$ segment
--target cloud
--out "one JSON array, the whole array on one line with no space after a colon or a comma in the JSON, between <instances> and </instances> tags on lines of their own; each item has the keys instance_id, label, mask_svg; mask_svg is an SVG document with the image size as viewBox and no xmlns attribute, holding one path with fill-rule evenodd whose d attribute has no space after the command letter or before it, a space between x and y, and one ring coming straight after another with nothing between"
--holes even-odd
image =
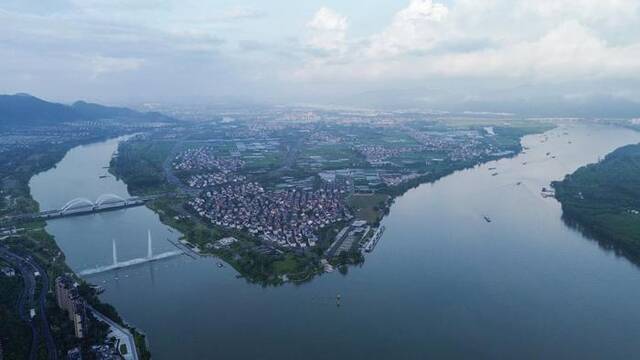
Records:
<instances>
[{"instance_id":1,"label":"cloud","mask_svg":"<svg viewBox=\"0 0 640 360\"><path fill-rule=\"evenodd\" d=\"M381 56L395 56L410 51L427 50L432 48L440 39L442 29L440 25L447 17L449 10L445 5L438 3L434 3L430 0L412 0L408 6L397 13L392 22L382 33L373 36L370 47L367 51L368 56L374 57Z\"/></svg>"},{"instance_id":2,"label":"cloud","mask_svg":"<svg viewBox=\"0 0 640 360\"><path fill-rule=\"evenodd\" d=\"M266 12L260 9L254 7L240 6L234 6L223 11L221 18L228 20L232 20L253 19L262 18L266 16Z\"/></svg>"},{"instance_id":3,"label":"cloud","mask_svg":"<svg viewBox=\"0 0 640 360\"><path fill-rule=\"evenodd\" d=\"M570 19L590 24L604 24L611 25L627 21L637 16L640 9L640 3L636 0L582 0L578 2L571 0L538 0L534 1L518 1L515 13L528 18L532 15L550 19Z\"/></svg>"},{"instance_id":4,"label":"cloud","mask_svg":"<svg viewBox=\"0 0 640 360\"><path fill-rule=\"evenodd\" d=\"M525 41L507 45L494 49L462 54L449 54L432 60L428 67L431 74L461 77L496 77L552 83L568 81L576 79L595 79L625 77L639 78L640 64L636 59L640 56L640 42L627 45L612 45L600 37L595 32L576 21L569 21L559 25L534 41Z\"/></svg>"},{"instance_id":5,"label":"cloud","mask_svg":"<svg viewBox=\"0 0 640 360\"><path fill-rule=\"evenodd\" d=\"M311 33L307 41L308 46L314 49L326 52L343 52L346 48L346 36L348 28L348 21L347 17L341 15L329 8L321 7L315 14L311 20L306 24Z\"/></svg>"},{"instance_id":6,"label":"cloud","mask_svg":"<svg viewBox=\"0 0 640 360\"><path fill-rule=\"evenodd\" d=\"M94 56L87 59L89 63L94 77L98 77L107 74L131 71L137 70L141 68L145 62L143 59L133 58L120 58L101 56Z\"/></svg>"},{"instance_id":7,"label":"cloud","mask_svg":"<svg viewBox=\"0 0 640 360\"><path fill-rule=\"evenodd\" d=\"M450 7L428 0L411 0L407 6L396 13L389 25L359 42L368 45L357 47L354 39L343 38L341 43L349 45L337 61L331 58L323 60L311 59L291 74L299 81L340 79L344 80L376 82L420 81L431 79L458 78L475 79L497 79L502 82L511 81L529 81L553 83L589 79L605 79L627 77L640 79L640 31L631 29L639 19L640 2L628 0L596 1L586 0L578 6L572 0L542 0L538 2L503 0L459 0ZM622 42L617 35L612 36L608 29L612 26L621 29L630 29ZM526 17L531 23L527 31L517 31Z\"/></svg>"}]
</instances>

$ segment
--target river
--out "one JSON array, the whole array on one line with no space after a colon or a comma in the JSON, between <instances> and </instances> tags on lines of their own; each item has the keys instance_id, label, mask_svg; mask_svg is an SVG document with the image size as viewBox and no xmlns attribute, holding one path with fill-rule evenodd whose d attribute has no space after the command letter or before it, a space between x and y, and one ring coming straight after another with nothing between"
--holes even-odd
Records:
<instances>
[{"instance_id":1,"label":"river","mask_svg":"<svg viewBox=\"0 0 640 360\"><path fill-rule=\"evenodd\" d=\"M324 275L306 284L267 288L245 283L230 267L218 268L215 260L182 257L91 277L87 280L106 287L101 299L114 305L126 320L146 333L155 359L249 358L253 359L476 358L593 358L628 359L640 351L640 311L635 311L640 294L640 269L563 224L559 202L539 195L542 187L626 144L640 142L640 133L618 128L572 125L522 139L526 153L454 173L434 183L420 186L397 198L384 222L387 229L379 244L362 267L350 268L346 277L336 272ZM117 242L119 260L146 256L146 231L150 229L154 239L154 253L176 249L165 239L177 239L178 234L165 227L151 210L142 207L50 221L46 227L66 254L69 265L77 271L110 263L112 238ZM43 209L58 208L76 196L93 200L106 192L128 197L125 184L111 177L100 179L119 139L73 148L55 168L34 177L30 183L32 193ZM336 294L341 294L341 305L336 307Z\"/></svg>"}]
</instances>

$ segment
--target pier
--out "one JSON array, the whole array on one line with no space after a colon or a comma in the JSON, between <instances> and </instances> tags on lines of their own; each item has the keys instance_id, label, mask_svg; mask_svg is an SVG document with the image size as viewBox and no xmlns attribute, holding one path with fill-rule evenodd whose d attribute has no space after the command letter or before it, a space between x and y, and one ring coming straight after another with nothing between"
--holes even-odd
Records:
<instances>
[{"instance_id":1,"label":"pier","mask_svg":"<svg viewBox=\"0 0 640 360\"><path fill-rule=\"evenodd\" d=\"M364 246L364 250L367 252L372 252L375 248L379 241L386 228L384 226L379 227L372 237Z\"/></svg>"},{"instance_id":2,"label":"pier","mask_svg":"<svg viewBox=\"0 0 640 360\"><path fill-rule=\"evenodd\" d=\"M137 258L125 261L119 262L117 255L117 248L115 238L112 243L113 255L113 263L109 265L88 269L78 272L79 276L86 276L98 274L139 265L146 263L153 262L178 256L182 255L184 251L173 251L162 253L157 255L153 255L151 234L149 230L148 235L148 245L147 256L143 258Z\"/></svg>"}]
</instances>

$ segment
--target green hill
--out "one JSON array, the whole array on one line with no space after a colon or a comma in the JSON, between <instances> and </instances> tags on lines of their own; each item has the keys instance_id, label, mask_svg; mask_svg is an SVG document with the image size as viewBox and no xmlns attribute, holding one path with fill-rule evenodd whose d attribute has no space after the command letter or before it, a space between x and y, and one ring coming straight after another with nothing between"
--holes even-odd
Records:
<instances>
[{"instance_id":1,"label":"green hill","mask_svg":"<svg viewBox=\"0 0 640 360\"><path fill-rule=\"evenodd\" d=\"M158 113L142 113L127 108L106 106L79 101L70 106L46 101L27 94L17 94L15 95L0 95L0 126L54 126L61 123L67 122L87 120L114 119L136 121L172 122L176 120Z\"/></svg>"}]
</instances>

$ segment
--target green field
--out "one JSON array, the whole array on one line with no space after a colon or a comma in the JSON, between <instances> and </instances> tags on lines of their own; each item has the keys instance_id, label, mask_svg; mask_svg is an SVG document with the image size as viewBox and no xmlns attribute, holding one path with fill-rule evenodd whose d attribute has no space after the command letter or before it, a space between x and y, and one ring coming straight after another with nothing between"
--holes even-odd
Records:
<instances>
[{"instance_id":1,"label":"green field","mask_svg":"<svg viewBox=\"0 0 640 360\"><path fill-rule=\"evenodd\" d=\"M371 224L375 224L381 219L384 214L384 211L386 207L385 203L389 200L389 196L385 194L353 194L347 200L348 206L354 211L354 215L357 219L366 221Z\"/></svg>"}]
</instances>

